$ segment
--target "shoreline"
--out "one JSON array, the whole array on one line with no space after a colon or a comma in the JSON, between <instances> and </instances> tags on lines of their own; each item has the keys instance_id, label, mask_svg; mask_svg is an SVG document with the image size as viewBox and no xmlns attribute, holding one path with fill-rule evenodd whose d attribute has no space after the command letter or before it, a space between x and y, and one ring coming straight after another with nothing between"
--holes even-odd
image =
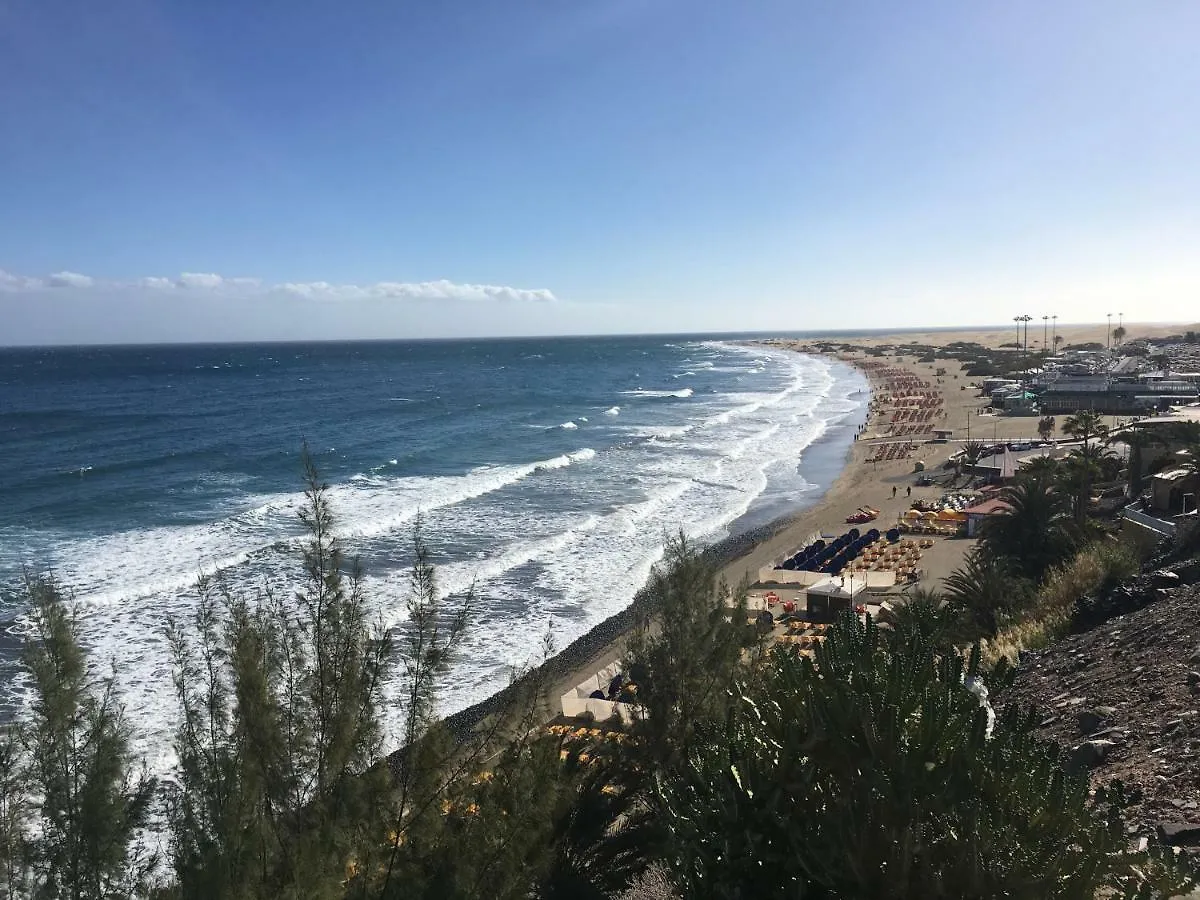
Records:
<instances>
[{"instance_id":1,"label":"shoreline","mask_svg":"<svg viewBox=\"0 0 1200 900\"><path fill-rule=\"evenodd\" d=\"M646 603L647 584L636 592L626 607L598 623L513 683L500 689L485 699L445 717L441 721L455 736L464 736L494 713L501 711L520 689L534 678L541 679L548 689L541 701L547 721L558 715L557 703L560 696L588 675L620 658L624 650L623 641L640 618ZM733 588L741 578L729 578L729 573L762 548L797 528L803 529L815 511L824 508L831 496L844 489L850 471L860 460L858 441L851 439L841 457L841 465L836 477L807 502L766 522L728 536L704 547L701 552L717 569L720 577ZM875 388L872 376L853 361L808 351L805 355L815 356L854 369L864 380L868 421ZM839 429L850 426L838 422L801 451L806 453L841 436ZM789 352L804 352L788 347Z\"/></svg>"},{"instance_id":2,"label":"shoreline","mask_svg":"<svg viewBox=\"0 0 1200 900\"><path fill-rule=\"evenodd\" d=\"M865 428L849 446L839 474L814 499L766 522L704 548L727 584L736 585L746 576L753 585L759 569L798 548L814 533L845 530L845 517L864 504L881 510L880 523L893 522L917 499L937 500L950 485L916 486L915 462L922 461L927 474L939 479L947 474L942 467L971 429L981 440L1021 440L1035 435L1036 417L979 416L988 402L974 390L962 364L945 358L923 363L909 349L907 358L901 345L926 344L940 347L960 340L995 348L1012 337L1006 329L940 329L935 332L917 330L840 336L835 332L806 338L764 337L749 339L744 343L804 353L855 367L867 380L868 409ZM558 701L561 694L623 655L624 639L641 614L646 599L644 586L625 608L597 624L513 684L441 720L456 734L464 734L501 708L534 676L543 681L542 711L547 722L559 714ZM940 397L939 414L924 432L900 439L917 445L911 457L871 463L874 446L898 440L887 433L892 411L881 399L881 378L866 362L886 365L922 379ZM974 539L943 539L921 559L925 575L918 586L931 590L961 564ZM1061 326L1056 331L1068 341L1104 341L1104 326ZM1168 333L1169 327L1130 325L1130 339ZM932 428L953 430L951 443L929 443ZM890 596L902 596L900 586Z\"/></svg>"}]
</instances>

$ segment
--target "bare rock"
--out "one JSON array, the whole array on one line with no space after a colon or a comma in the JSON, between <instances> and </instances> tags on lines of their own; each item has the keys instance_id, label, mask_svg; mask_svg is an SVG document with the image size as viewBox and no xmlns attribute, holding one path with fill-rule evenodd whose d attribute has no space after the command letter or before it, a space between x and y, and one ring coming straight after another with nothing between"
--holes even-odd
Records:
<instances>
[{"instance_id":1,"label":"bare rock","mask_svg":"<svg viewBox=\"0 0 1200 900\"><path fill-rule=\"evenodd\" d=\"M1150 575L1151 583L1155 588L1171 588L1180 586L1181 582L1180 576L1176 572L1164 569L1156 571Z\"/></svg>"},{"instance_id":2,"label":"bare rock","mask_svg":"<svg viewBox=\"0 0 1200 900\"><path fill-rule=\"evenodd\" d=\"M1076 772L1085 771L1094 768L1104 762L1112 748L1118 745L1115 741L1103 739L1085 741L1077 745L1072 749L1067 764L1069 769Z\"/></svg>"},{"instance_id":3,"label":"bare rock","mask_svg":"<svg viewBox=\"0 0 1200 900\"><path fill-rule=\"evenodd\" d=\"M1158 826L1158 834L1161 842L1174 846L1191 846L1200 845L1200 822L1161 822Z\"/></svg>"}]
</instances>

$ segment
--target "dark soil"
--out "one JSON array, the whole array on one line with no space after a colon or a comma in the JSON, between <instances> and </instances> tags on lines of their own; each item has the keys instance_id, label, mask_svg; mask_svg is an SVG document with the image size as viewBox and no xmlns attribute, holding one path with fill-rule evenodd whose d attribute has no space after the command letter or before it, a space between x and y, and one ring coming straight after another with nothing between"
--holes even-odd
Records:
<instances>
[{"instance_id":1,"label":"dark soil","mask_svg":"<svg viewBox=\"0 0 1200 900\"><path fill-rule=\"evenodd\" d=\"M1105 619L1091 614L1089 630L1068 636L1044 650L1023 654L1014 685L1001 702L1035 708L1042 717L1041 732L1063 746L1065 758L1088 772L1093 787L1117 779L1137 793L1126 815L1131 835L1195 848L1200 842L1200 585L1175 582L1170 575L1143 575L1123 588L1127 611ZM1100 743L1080 748L1092 740Z\"/></svg>"}]
</instances>

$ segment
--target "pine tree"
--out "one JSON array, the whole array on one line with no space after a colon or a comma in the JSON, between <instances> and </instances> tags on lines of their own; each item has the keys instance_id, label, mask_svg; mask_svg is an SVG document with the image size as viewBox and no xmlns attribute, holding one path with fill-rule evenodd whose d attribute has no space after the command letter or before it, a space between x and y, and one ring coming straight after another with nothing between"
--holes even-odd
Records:
<instances>
[{"instance_id":1,"label":"pine tree","mask_svg":"<svg viewBox=\"0 0 1200 900\"><path fill-rule=\"evenodd\" d=\"M30 807L35 817L28 847L37 894L79 900L132 897L144 889L157 861L143 851L136 839L139 829L146 824L156 784L143 772L136 775L129 746L130 734L116 696L113 676L96 678L90 671L76 635L74 616L53 579L34 579L27 583L32 631L22 657L32 677L33 700L28 721L22 727L31 793L23 810L9 803L9 822L16 824Z\"/></svg>"},{"instance_id":2,"label":"pine tree","mask_svg":"<svg viewBox=\"0 0 1200 900\"><path fill-rule=\"evenodd\" d=\"M377 764L381 755L381 688L391 662L391 637L370 618L359 567L347 561L336 535L327 489L306 451L304 455L306 503L300 517L309 534L303 553L305 579L290 601L267 589L253 600L233 591L219 579L201 579L193 638L176 623L168 631L176 662L176 690L182 713L176 744L180 762L179 786L170 800L173 862L182 897L341 897L348 863L370 856L383 843L390 797L387 767Z\"/></svg>"}]
</instances>

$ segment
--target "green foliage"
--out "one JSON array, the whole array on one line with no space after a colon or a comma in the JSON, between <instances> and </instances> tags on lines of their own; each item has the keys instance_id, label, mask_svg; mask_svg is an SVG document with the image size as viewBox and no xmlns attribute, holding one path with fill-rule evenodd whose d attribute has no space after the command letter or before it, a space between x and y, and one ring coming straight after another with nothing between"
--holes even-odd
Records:
<instances>
[{"instance_id":1,"label":"green foliage","mask_svg":"<svg viewBox=\"0 0 1200 900\"><path fill-rule=\"evenodd\" d=\"M1009 509L985 522L981 535L980 545L987 554L1021 577L1033 582L1039 582L1049 568L1060 563L1070 555L1077 543L1076 529L1071 524L1068 498L1052 487L1051 483L1034 472L1026 475L1001 490L999 497L1007 503Z\"/></svg>"},{"instance_id":2,"label":"green foliage","mask_svg":"<svg viewBox=\"0 0 1200 900\"><path fill-rule=\"evenodd\" d=\"M34 811L27 769L16 733L11 729L6 729L0 737L0 896L8 900L29 895L33 863L29 827Z\"/></svg>"},{"instance_id":3,"label":"green foliage","mask_svg":"<svg viewBox=\"0 0 1200 900\"><path fill-rule=\"evenodd\" d=\"M1141 889L1174 890L1184 881L1159 860L1129 851L1115 795L1104 791L1089 799L1087 782L1063 773L1057 748L1034 737L1034 721L1009 711L995 721L965 680L994 691L1006 682L1005 668L984 676L976 649L969 657L935 652L931 634L890 639L873 624L847 615L832 629L813 661L778 652L763 679L742 688L725 726L707 733L678 768L661 779L660 804L670 828L672 869L685 897L726 898L841 897L1092 897L1103 888L1129 897Z\"/></svg>"},{"instance_id":4,"label":"green foliage","mask_svg":"<svg viewBox=\"0 0 1200 900\"><path fill-rule=\"evenodd\" d=\"M1100 414L1090 410L1079 410L1064 421L1063 432L1080 441L1081 439L1086 447L1095 439L1105 437L1107 429Z\"/></svg>"},{"instance_id":5,"label":"green foliage","mask_svg":"<svg viewBox=\"0 0 1200 900\"><path fill-rule=\"evenodd\" d=\"M135 840L138 830L146 823L155 785L151 778L134 772L127 726L115 697L112 677L98 678L90 672L76 636L74 617L53 579L29 579L26 584L31 632L22 655L32 681L33 699L30 716L0 742L0 825L3 835L4 886L11 896L31 895L77 899L133 897L144 891L157 862Z\"/></svg>"},{"instance_id":6,"label":"green foliage","mask_svg":"<svg viewBox=\"0 0 1200 900\"><path fill-rule=\"evenodd\" d=\"M1045 416L1039 419L1037 427L1039 435L1042 440L1048 440L1053 435L1056 425L1056 419L1052 416Z\"/></svg>"},{"instance_id":7,"label":"green foliage","mask_svg":"<svg viewBox=\"0 0 1200 900\"><path fill-rule=\"evenodd\" d=\"M963 565L944 579L944 596L950 608L962 613L974 636L992 637L1029 598L1030 586L1015 570L1007 558L977 548L966 555Z\"/></svg>"},{"instance_id":8,"label":"green foliage","mask_svg":"<svg viewBox=\"0 0 1200 900\"><path fill-rule=\"evenodd\" d=\"M391 661L391 639L379 625L370 623L358 568L347 562L335 534L327 489L305 453L306 504L300 516L309 536L303 551L305 582L289 603L269 590L253 600L234 593L219 581L200 579L195 646L177 624L168 629L176 664L175 683L183 718L175 746L179 756L179 784L171 794L170 815L174 867L181 896L340 896L345 861L378 848L385 830L387 771L374 766L381 754L380 687Z\"/></svg>"},{"instance_id":9,"label":"green foliage","mask_svg":"<svg viewBox=\"0 0 1200 900\"><path fill-rule=\"evenodd\" d=\"M732 591L718 579L714 566L680 535L667 543L663 562L654 569L646 594L648 614L629 640L624 668L638 684L637 702L646 714L636 731L652 759L667 760L687 748L695 728L706 720L719 719L728 705L728 690L738 674L743 649L751 642L747 632L746 585Z\"/></svg>"},{"instance_id":10,"label":"green foliage","mask_svg":"<svg viewBox=\"0 0 1200 900\"><path fill-rule=\"evenodd\" d=\"M1109 441L1125 443L1129 448L1129 457L1127 463L1128 492L1131 498L1136 498L1141 494L1144 483L1145 471L1145 450L1152 448L1165 446L1164 436L1154 430L1143 427L1133 426L1110 436Z\"/></svg>"},{"instance_id":11,"label":"green foliage","mask_svg":"<svg viewBox=\"0 0 1200 900\"><path fill-rule=\"evenodd\" d=\"M1131 572L1135 561L1118 546L1093 547L1056 569L1048 560L1072 537L1065 503L1042 478L1026 478L1009 492L1011 533L998 529L947 581L945 598L916 592L887 631L849 616L838 622L812 661L766 648L747 621L746 588L727 589L710 560L681 537L670 542L644 596L646 618L630 637L625 665L644 715L619 742L565 743L544 728L544 676L519 678L494 713L469 730L437 723L437 695L467 626L473 599L451 608L441 596L431 555L417 531L407 623L390 634L371 618L358 567L343 554L324 483L306 456L304 579L298 592L244 594L219 578L201 579L194 628L169 627L181 717L176 742L179 762L166 797L172 867L168 884L149 888L153 860L141 854L134 836L146 820L152 784L133 775L127 735L110 679L91 676L68 611L51 582L30 582L35 637L25 653L37 699L26 727L0 735L0 897L369 898L604 900L669 880L684 897L909 896L1090 897L1100 887L1123 893L1168 886L1171 874L1159 861L1127 852L1115 794L1087 798L1086 785L1063 774L1056 749L1033 738L1029 722L1008 712L995 721L977 694L1006 684L1005 666L985 675L978 650L966 657L954 648L975 635L1004 633L1041 609L1067 610L1069 594ZM382 764L382 681L393 671L401 683L401 752ZM1018 564L1051 573L1034 598Z\"/></svg>"},{"instance_id":12,"label":"green foliage","mask_svg":"<svg viewBox=\"0 0 1200 900\"><path fill-rule=\"evenodd\" d=\"M985 446L981 441L973 440L965 443L962 448L963 461L966 466L973 468L982 458Z\"/></svg>"}]
</instances>

